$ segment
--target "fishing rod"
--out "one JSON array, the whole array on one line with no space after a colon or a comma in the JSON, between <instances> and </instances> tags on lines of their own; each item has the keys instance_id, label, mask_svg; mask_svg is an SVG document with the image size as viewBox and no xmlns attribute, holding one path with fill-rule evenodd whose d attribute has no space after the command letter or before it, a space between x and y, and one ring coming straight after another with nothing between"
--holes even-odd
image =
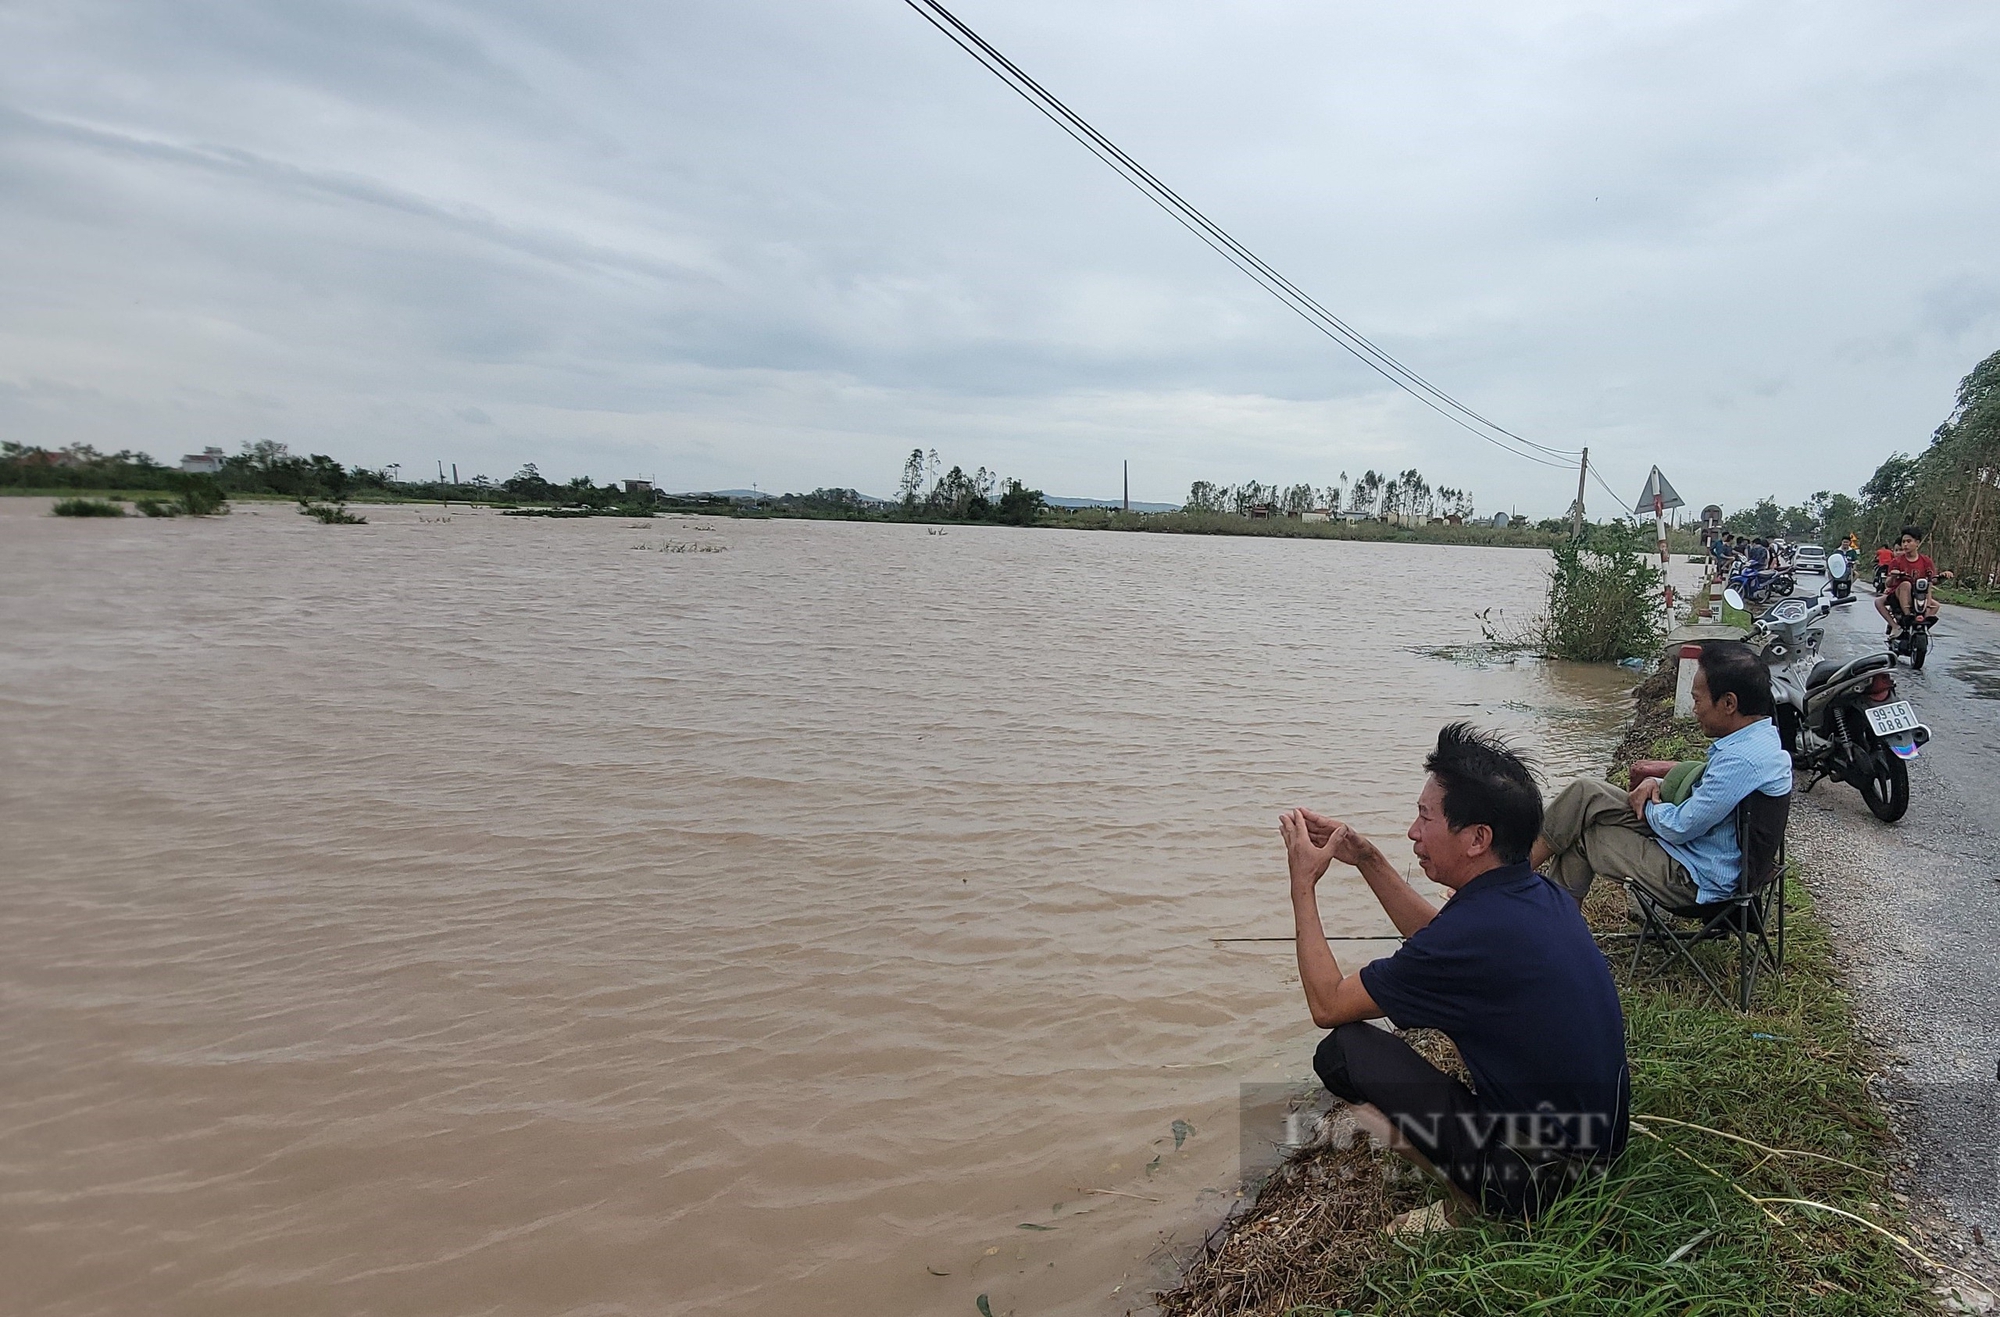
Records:
<instances>
[{"instance_id":1,"label":"fishing rod","mask_svg":"<svg viewBox=\"0 0 2000 1317\"><path fill-rule=\"evenodd\" d=\"M1213 943L1291 943L1296 941L1296 935L1287 936L1237 937L1213 937L1209 940ZM1402 934L1387 934L1383 935L1327 935L1325 940L1329 942L1340 941L1401 941L1405 940Z\"/></svg>"}]
</instances>

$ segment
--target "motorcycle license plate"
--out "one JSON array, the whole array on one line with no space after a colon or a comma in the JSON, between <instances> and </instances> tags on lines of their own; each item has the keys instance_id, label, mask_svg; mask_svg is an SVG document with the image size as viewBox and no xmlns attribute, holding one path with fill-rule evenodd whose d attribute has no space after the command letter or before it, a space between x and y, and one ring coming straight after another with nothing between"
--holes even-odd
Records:
<instances>
[{"instance_id":1,"label":"motorcycle license plate","mask_svg":"<svg viewBox=\"0 0 2000 1317\"><path fill-rule=\"evenodd\" d=\"M1879 736L1889 736L1898 733L1913 731L1919 724L1911 704L1906 701L1898 701L1865 709L1866 715L1872 729Z\"/></svg>"}]
</instances>

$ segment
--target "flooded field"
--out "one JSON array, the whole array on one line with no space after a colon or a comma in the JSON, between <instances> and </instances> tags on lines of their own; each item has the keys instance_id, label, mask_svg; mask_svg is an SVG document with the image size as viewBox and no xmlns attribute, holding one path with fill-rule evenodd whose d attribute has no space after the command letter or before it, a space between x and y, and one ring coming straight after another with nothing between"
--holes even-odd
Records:
<instances>
[{"instance_id":1,"label":"flooded field","mask_svg":"<svg viewBox=\"0 0 2000 1317\"><path fill-rule=\"evenodd\" d=\"M48 1314L973 1314L1121 1313L1136 1307L1235 1192L1240 1087L1307 1079L1314 1040L1286 946L1210 940L1290 932L1277 811L1314 803L1371 831L1400 862L1421 757L1442 721L1468 716L1533 746L1552 780L1600 768L1623 716L1629 673L1529 663L1482 666L1423 653L1480 639L1474 609L1534 610L1546 557L1518 550L799 522L536 520L426 508L364 509L369 526L323 527L271 503L215 520L70 522L0 499L0 848L7 916L0 924L0 1264L12 1310ZM1330 932L1387 932L1364 886L1327 879Z\"/></svg>"}]
</instances>

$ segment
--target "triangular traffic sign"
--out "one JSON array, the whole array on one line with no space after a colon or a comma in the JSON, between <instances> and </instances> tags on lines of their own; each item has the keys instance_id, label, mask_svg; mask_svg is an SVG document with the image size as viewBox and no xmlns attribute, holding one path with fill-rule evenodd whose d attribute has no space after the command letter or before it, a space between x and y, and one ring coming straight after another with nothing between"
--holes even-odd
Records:
<instances>
[{"instance_id":1,"label":"triangular traffic sign","mask_svg":"<svg viewBox=\"0 0 2000 1317\"><path fill-rule=\"evenodd\" d=\"M1633 509L1633 513L1645 513L1653 511L1655 494L1661 497L1663 510L1685 506L1684 502L1655 465L1652 469L1644 489Z\"/></svg>"}]
</instances>

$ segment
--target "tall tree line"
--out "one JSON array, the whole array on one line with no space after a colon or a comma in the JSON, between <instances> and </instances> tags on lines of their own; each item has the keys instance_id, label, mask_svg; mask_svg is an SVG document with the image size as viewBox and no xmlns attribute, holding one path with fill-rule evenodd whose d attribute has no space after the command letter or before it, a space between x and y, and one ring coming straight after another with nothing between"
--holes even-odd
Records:
<instances>
[{"instance_id":1,"label":"tall tree line","mask_svg":"<svg viewBox=\"0 0 2000 1317\"><path fill-rule=\"evenodd\" d=\"M1736 533L1834 542L1852 531L1869 548L1894 541L1906 525L1914 525L1929 535L1928 552L1967 583L1991 589L2000 581L2000 351L1987 356L1960 382L1951 411L1921 454L1894 453L1881 463L1855 496L1822 490L1795 507L1782 507L1770 496L1729 516L1723 526Z\"/></svg>"},{"instance_id":2,"label":"tall tree line","mask_svg":"<svg viewBox=\"0 0 2000 1317\"><path fill-rule=\"evenodd\" d=\"M1289 516L1317 509L1383 518L1396 514L1425 519L1454 515L1464 518L1472 515L1473 501L1470 491L1443 485L1434 486L1415 468L1387 475L1371 469L1350 480L1348 472L1340 472L1337 483L1321 487L1300 483L1284 486L1253 481L1230 485L1198 480L1192 484L1185 505L1186 511L1248 515L1253 508L1264 507Z\"/></svg>"},{"instance_id":3,"label":"tall tree line","mask_svg":"<svg viewBox=\"0 0 2000 1317\"><path fill-rule=\"evenodd\" d=\"M1982 360L1959 384L1953 410L1934 432L1928 448L1913 457L1897 453L1882 465L1863 489L1864 500L1875 507L1881 539L1896 533L1900 519L1930 530L1929 550L1942 566L1952 568L1965 582L1991 588L2000 580L2000 350Z\"/></svg>"}]
</instances>

